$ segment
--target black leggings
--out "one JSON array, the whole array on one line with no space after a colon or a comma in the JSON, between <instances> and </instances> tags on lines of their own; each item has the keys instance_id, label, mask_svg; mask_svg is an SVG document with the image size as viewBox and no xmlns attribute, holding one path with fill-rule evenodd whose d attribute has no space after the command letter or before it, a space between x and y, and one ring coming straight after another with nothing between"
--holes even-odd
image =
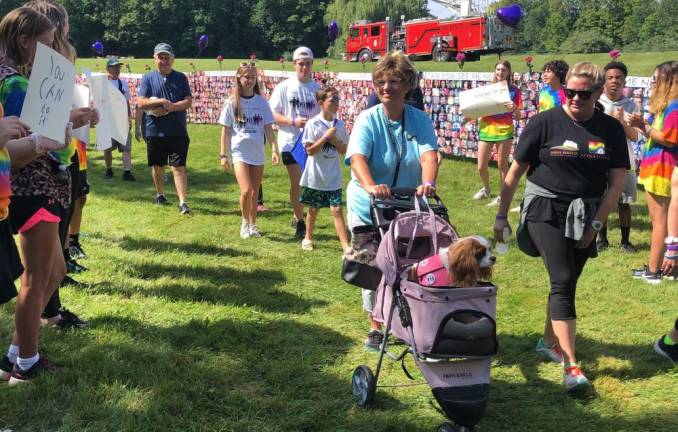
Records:
<instances>
[{"instance_id":1,"label":"black leggings","mask_svg":"<svg viewBox=\"0 0 678 432\"><path fill-rule=\"evenodd\" d=\"M528 221L527 226L530 237L540 253L549 274L551 287L548 300L548 307L550 318L554 320L576 320L575 298L576 285L587 260L591 255L591 247L584 249L575 248L575 241L564 237L564 227L556 222L534 222Z\"/></svg>"}]
</instances>

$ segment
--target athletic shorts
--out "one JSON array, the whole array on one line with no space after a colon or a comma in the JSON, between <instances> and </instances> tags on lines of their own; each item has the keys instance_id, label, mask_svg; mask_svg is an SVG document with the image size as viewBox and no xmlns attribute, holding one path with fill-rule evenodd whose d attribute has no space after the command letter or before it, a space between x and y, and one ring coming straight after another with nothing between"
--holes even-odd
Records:
<instances>
[{"instance_id":1,"label":"athletic shorts","mask_svg":"<svg viewBox=\"0 0 678 432\"><path fill-rule=\"evenodd\" d=\"M281 153L282 159L282 161L284 165L291 165L298 164L292 155L291 152L284 151Z\"/></svg>"},{"instance_id":2,"label":"athletic shorts","mask_svg":"<svg viewBox=\"0 0 678 432\"><path fill-rule=\"evenodd\" d=\"M123 144L115 140L112 140L112 146L108 149L105 151L111 152L116 149L120 152L124 152L126 151L128 152L132 150L132 145L131 134L129 134L127 139L127 143Z\"/></svg>"},{"instance_id":3,"label":"athletic shorts","mask_svg":"<svg viewBox=\"0 0 678 432\"><path fill-rule=\"evenodd\" d=\"M164 166L169 165L173 167L182 167L186 166L187 154L190 140L188 136L176 136L172 137L147 137L147 146L148 166Z\"/></svg>"},{"instance_id":4,"label":"athletic shorts","mask_svg":"<svg viewBox=\"0 0 678 432\"><path fill-rule=\"evenodd\" d=\"M31 196L27 197L17 196L13 196L10 205L10 218L12 233L17 234L26 232L41 222L57 223L61 222L62 208L55 199L44 196Z\"/></svg>"},{"instance_id":5,"label":"athletic shorts","mask_svg":"<svg viewBox=\"0 0 678 432\"><path fill-rule=\"evenodd\" d=\"M322 191L302 186L300 198L300 202L311 208L338 207L342 207L342 189L331 191Z\"/></svg>"},{"instance_id":6,"label":"athletic shorts","mask_svg":"<svg viewBox=\"0 0 678 432\"><path fill-rule=\"evenodd\" d=\"M5 303L17 296L17 291L14 282L23 272L23 268L21 264L20 258L11 230L11 225L8 219L0 221L0 305Z\"/></svg>"},{"instance_id":7,"label":"athletic shorts","mask_svg":"<svg viewBox=\"0 0 678 432\"><path fill-rule=\"evenodd\" d=\"M628 204L635 203L637 199L637 174L633 171L628 171L626 174L625 184L621 197L620 195L619 203L624 204Z\"/></svg>"},{"instance_id":8,"label":"athletic shorts","mask_svg":"<svg viewBox=\"0 0 678 432\"><path fill-rule=\"evenodd\" d=\"M90 189L87 177L87 170L80 171L78 164L72 164L68 167L71 174L71 202L86 195L90 192Z\"/></svg>"}]
</instances>

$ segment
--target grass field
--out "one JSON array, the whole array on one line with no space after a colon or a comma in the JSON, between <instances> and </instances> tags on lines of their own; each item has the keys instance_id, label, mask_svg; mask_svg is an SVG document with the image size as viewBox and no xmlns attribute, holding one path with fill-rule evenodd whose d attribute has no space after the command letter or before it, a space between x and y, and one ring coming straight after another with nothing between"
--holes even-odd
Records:
<instances>
[{"instance_id":1,"label":"grass field","mask_svg":"<svg viewBox=\"0 0 678 432\"><path fill-rule=\"evenodd\" d=\"M239 236L238 189L232 173L223 173L218 166L219 129L213 126L190 126L192 141L189 157L189 201L196 215L181 218L173 192L168 197L173 205L161 209L151 204L155 192L145 165L144 146L134 143L136 184L122 182L118 156L113 180L103 180L102 155L92 151L89 175L92 189L85 212L83 246L90 257L81 262L91 270L76 277L87 285L62 289L63 304L89 321L91 328L73 333L44 329L40 345L53 362L63 367L62 372L22 386L3 386L0 392L0 430L27 431L343 431L432 431L444 420L427 386L378 389L374 409L360 410L353 403L349 378L359 364L376 365L376 355L364 351L362 344L367 328L358 290L340 281L341 253L328 210L320 213L315 252L302 252L299 243L291 239L290 208L286 198L287 180L284 168L267 166L264 182L266 201L271 210L260 217L261 239L242 240ZM522 254L514 247L498 260L494 281L499 286L498 305L499 353L493 361L490 400L478 431L674 431L677 425L676 396L678 370L652 352L652 342L675 321L678 283L665 282L655 287L629 278L629 268L645 263L651 224L643 200L634 207L633 241L641 251L627 256L613 247L587 265L578 288L578 355L596 391L582 398L569 397L562 388L560 366L540 362L532 350L543 326L548 278L540 261ZM469 199L479 186L474 163L446 160L439 179L440 192L460 233L490 235L495 210ZM13 303L0 307L0 340L7 344L13 324ZM408 383L398 363L386 363L382 384ZM618 219L612 215L610 237L614 246L619 242ZM421 379L410 358L407 368Z\"/></svg>"},{"instance_id":2,"label":"grass field","mask_svg":"<svg viewBox=\"0 0 678 432\"><path fill-rule=\"evenodd\" d=\"M619 60L625 62L629 68L629 76L651 76L656 65L662 62L678 58L678 51L667 51L665 52L635 52L623 53ZM533 55L533 71L540 71L543 64L552 59L561 58L565 60L571 65L579 61L588 60L602 66L611 60L607 53L597 54L539 54ZM174 69L186 72L193 70L192 62L196 70L219 70L219 64L216 59L181 59L176 59ZM347 62L330 58L327 70L341 72L372 72L370 63L363 65L357 62ZM498 57L494 55L482 56L479 62L466 62L462 71L471 72L487 72L492 71ZM449 71L456 72L461 70L455 61L446 62L418 61L415 66L422 71ZM77 60L77 66L84 67L101 72L105 71L106 58L82 58ZM124 58L123 62L130 65L130 70L134 73L145 73L145 65L154 68L153 59L130 59ZM514 71L526 72L528 70L524 59L525 55L506 55L501 57L510 60ZM277 61L258 60L259 67L268 70L283 70L283 65ZM243 59L225 59L221 66L223 70L235 70ZM317 72L325 70L324 59L316 59L314 68ZM287 60L284 64L284 70L293 71L293 64ZM128 71L123 66L123 72Z\"/></svg>"}]
</instances>

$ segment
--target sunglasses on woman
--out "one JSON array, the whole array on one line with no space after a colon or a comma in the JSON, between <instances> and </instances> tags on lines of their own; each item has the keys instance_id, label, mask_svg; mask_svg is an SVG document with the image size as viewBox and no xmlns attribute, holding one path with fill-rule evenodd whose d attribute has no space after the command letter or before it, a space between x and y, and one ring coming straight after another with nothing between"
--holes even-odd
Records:
<instances>
[{"instance_id":1,"label":"sunglasses on woman","mask_svg":"<svg viewBox=\"0 0 678 432\"><path fill-rule=\"evenodd\" d=\"M247 67L245 66L255 67L256 65L256 63L254 62L241 62L240 65L240 67Z\"/></svg>"},{"instance_id":2,"label":"sunglasses on woman","mask_svg":"<svg viewBox=\"0 0 678 432\"><path fill-rule=\"evenodd\" d=\"M589 100L594 92L591 90L579 90L567 89L568 88L564 89L566 95L568 99L573 99L577 94L581 100Z\"/></svg>"}]
</instances>

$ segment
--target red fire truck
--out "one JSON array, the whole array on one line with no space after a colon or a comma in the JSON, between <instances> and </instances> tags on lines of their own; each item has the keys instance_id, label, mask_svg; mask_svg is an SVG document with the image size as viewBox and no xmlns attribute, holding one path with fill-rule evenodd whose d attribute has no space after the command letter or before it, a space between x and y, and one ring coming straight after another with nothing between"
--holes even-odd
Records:
<instances>
[{"instance_id":1,"label":"red fire truck","mask_svg":"<svg viewBox=\"0 0 678 432\"><path fill-rule=\"evenodd\" d=\"M379 58L387 52L400 49L409 55L419 57L430 57L436 61L446 61L460 52L464 52L466 61L477 61L482 54L499 53L511 48L511 36L514 30L494 17L474 16L464 18L443 20L432 18L415 19L401 22L400 26L395 26L389 18L382 22L358 21L350 26L345 48L345 58L349 61L357 61L364 57L367 61Z\"/></svg>"}]
</instances>

